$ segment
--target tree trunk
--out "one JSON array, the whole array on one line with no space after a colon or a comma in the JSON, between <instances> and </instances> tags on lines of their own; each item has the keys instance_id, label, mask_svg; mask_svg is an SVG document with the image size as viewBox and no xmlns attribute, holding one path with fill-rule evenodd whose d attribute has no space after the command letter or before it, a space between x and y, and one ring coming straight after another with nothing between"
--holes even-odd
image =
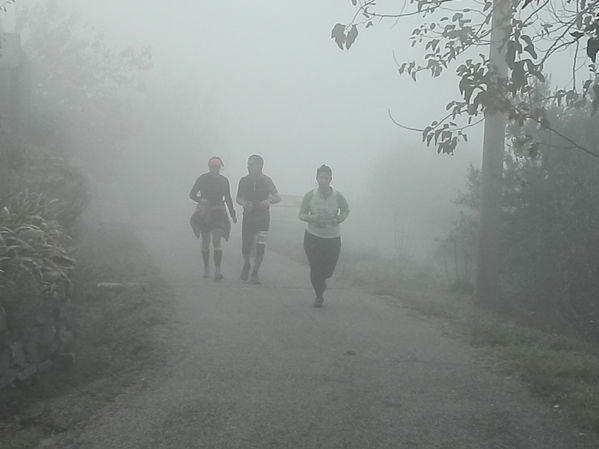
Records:
<instances>
[{"instance_id":1,"label":"tree trunk","mask_svg":"<svg viewBox=\"0 0 599 449\"><path fill-rule=\"evenodd\" d=\"M478 302L485 305L493 305L497 302L498 260L498 246L500 231L503 163L505 143L506 115L492 108L487 108L485 114L482 169L481 175L480 210L480 232L479 237L475 294ZM511 9L507 0L494 0L490 49L490 64L495 67L497 76L501 78L507 78L507 66L505 60L505 27L509 24L508 20Z\"/></svg>"}]
</instances>

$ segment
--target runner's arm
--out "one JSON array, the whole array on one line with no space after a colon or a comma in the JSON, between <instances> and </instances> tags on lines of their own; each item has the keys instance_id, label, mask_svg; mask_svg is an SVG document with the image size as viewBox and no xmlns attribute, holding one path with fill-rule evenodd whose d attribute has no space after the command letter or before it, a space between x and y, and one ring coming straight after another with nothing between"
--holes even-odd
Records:
<instances>
[{"instance_id":1,"label":"runner's arm","mask_svg":"<svg viewBox=\"0 0 599 449\"><path fill-rule=\"evenodd\" d=\"M200 191L200 178L198 178L194 184L194 185L191 190L189 196L192 200L199 203L201 199L201 196L197 196Z\"/></svg>"},{"instance_id":2,"label":"runner's arm","mask_svg":"<svg viewBox=\"0 0 599 449\"><path fill-rule=\"evenodd\" d=\"M237 194L236 197L236 201L238 205L244 206L245 202L245 198L243 197L243 193L242 186L243 180L240 180L238 186Z\"/></svg>"},{"instance_id":3,"label":"runner's arm","mask_svg":"<svg viewBox=\"0 0 599 449\"><path fill-rule=\"evenodd\" d=\"M281 200L280 196L272 179L270 179L269 194L269 200L270 204L275 204L280 202Z\"/></svg>"},{"instance_id":4,"label":"runner's arm","mask_svg":"<svg viewBox=\"0 0 599 449\"><path fill-rule=\"evenodd\" d=\"M306 193L302 201L298 217L301 221L310 222L314 221L310 209L310 205L311 197L313 192L311 191Z\"/></svg>"},{"instance_id":5,"label":"runner's arm","mask_svg":"<svg viewBox=\"0 0 599 449\"><path fill-rule=\"evenodd\" d=\"M348 216L350 212L349 206L346 199L345 198L341 193L337 192L339 209L339 214L336 218L338 223L342 223Z\"/></svg>"},{"instance_id":6,"label":"runner's arm","mask_svg":"<svg viewBox=\"0 0 599 449\"><path fill-rule=\"evenodd\" d=\"M237 217L236 216L236 211L235 211L230 191L230 185L228 179L225 178L226 184L225 193L224 198L225 196L225 201L229 211L230 216L233 218Z\"/></svg>"}]
</instances>

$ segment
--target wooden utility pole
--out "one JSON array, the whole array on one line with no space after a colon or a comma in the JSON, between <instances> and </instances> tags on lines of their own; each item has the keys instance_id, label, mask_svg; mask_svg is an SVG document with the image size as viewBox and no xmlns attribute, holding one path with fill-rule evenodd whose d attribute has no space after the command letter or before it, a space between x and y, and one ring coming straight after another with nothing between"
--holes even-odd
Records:
<instances>
[{"instance_id":1,"label":"wooden utility pole","mask_svg":"<svg viewBox=\"0 0 599 449\"><path fill-rule=\"evenodd\" d=\"M29 99L31 87L30 71L28 62L21 47L19 34L13 33L0 33L0 133L10 142L18 144L22 141L29 108Z\"/></svg>"},{"instance_id":2,"label":"wooden utility pole","mask_svg":"<svg viewBox=\"0 0 599 449\"><path fill-rule=\"evenodd\" d=\"M498 274L499 270L498 249L501 222L503 162L505 147L506 115L489 106L485 113L482 167L481 174L480 213L480 232L479 237L475 291L477 302L487 305L494 304L497 300ZM492 27L490 47L490 63L498 78L507 78L508 72L505 56L507 29L511 12L511 2L507 0L494 0L493 7Z\"/></svg>"}]
</instances>

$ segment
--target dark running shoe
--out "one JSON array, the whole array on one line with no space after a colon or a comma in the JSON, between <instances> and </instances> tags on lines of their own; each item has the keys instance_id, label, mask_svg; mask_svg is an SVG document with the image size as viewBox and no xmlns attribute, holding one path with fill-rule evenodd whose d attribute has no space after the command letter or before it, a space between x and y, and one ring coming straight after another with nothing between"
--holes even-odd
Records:
<instances>
[{"instance_id":1,"label":"dark running shoe","mask_svg":"<svg viewBox=\"0 0 599 449\"><path fill-rule=\"evenodd\" d=\"M313 302L313 307L317 308L321 308L323 306L324 298L322 297L316 297L314 303Z\"/></svg>"},{"instance_id":2,"label":"dark running shoe","mask_svg":"<svg viewBox=\"0 0 599 449\"><path fill-rule=\"evenodd\" d=\"M246 281L249 279L249 275L250 267L251 267L249 263L245 263L242 269L241 276L241 280Z\"/></svg>"},{"instance_id":3,"label":"dark running shoe","mask_svg":"<svg viewBox=\"0 0 599 449\"><path fill-rule=\"evenodd\" d=\"M257 285L261 283L258 277L258 273L254 271L251 275L250 283L253 284Z\"/></svg>"},{"instance_id":4,"label":"dark running shoe","mask_svg":"<svg viewBox=\"0 0 599 449\"><path fill-rule=\"evenodd\" d=\"M224 276L221 274L219 273L215 275L215 281L220 281L224 279Z\"/></svg>"}]
</instances>

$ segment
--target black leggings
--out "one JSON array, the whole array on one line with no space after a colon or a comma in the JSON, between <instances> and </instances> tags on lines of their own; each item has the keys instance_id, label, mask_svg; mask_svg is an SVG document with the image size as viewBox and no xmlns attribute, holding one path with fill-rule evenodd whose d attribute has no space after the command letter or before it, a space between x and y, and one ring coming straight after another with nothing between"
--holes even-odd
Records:
<instances>
[{"instance_id":1,"label":"black leggings","mask_svg":"<svg viewBox=\"0 0 599 449\"><path fill-rule=\"evenodd\" d=\"M304 237L304 248L309 262L311 279L312 284L317 297L321 297L326 289L326 279L330 278L333 274L339 257L341 246L341 237L331 238L324 238L318 237L306 231Z\"/></svg>"}]
</instances>

